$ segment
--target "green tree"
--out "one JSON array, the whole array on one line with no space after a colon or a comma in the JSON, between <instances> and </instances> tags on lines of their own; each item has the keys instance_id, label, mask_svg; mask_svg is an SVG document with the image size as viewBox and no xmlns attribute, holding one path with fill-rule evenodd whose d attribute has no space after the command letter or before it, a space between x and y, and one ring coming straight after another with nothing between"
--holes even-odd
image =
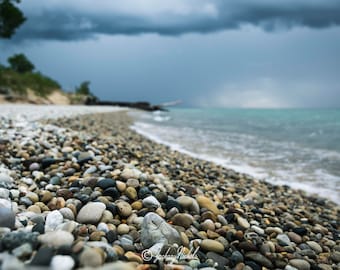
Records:
<instances>
[{"instance_id":1,"label":"green tree","mask_svg":"<svg viewBox=\"0 0 340 270\"><path fill-rule=\"evenodd\" d=\"M33 71L35 67L34 66L27 58L24 54L16 54L8 58L8 61L10 65L11 69L19 73L33 72L31 71Z\"/></svg>"},{"instance_id":2,"label":"green tree","mask_svg":"<svg viewBox=\"0 0 340 270\"><path fill-rule=\"evenodd\" d=\"M12 2L14 1L8 0L0 0L0 38L11 38L11 37L15 32L15 31L26 19L20 9L18 9ZM21 1L17 0L13 2L19 2Z\"/></svg>"},{"instance_id":3,"label":"green tree","mask_svg":"<svg viewBox=\"0 0 340 270\"><path fill-rule=\"evenodd\" d=\"M85 81L81 83L79 87L76 87L75 93L77 94L84 95L92 95L92 94L89 87L90 83L89 81Z\"/></svg>"}]
</instances>

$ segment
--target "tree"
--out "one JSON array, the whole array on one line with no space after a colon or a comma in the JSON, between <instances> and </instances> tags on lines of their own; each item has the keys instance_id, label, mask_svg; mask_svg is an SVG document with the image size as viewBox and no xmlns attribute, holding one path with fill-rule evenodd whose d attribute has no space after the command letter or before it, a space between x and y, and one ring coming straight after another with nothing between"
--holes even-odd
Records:
<instances>
[{"instance_id":1,"label":"tree","mask_svg":"<svg viewBox=\"0 0 340 270\"><path fill-rule=\"evenodd\" d=\"M76 87L75 93L77 94L84 95L92 95L92 92L91 94L89 86L90 82L89 81L85 81L81 83L79 87Z\"/></svg>"},{"instance_id":2,"label":"tree","mask_svg":"<svg viewBox=\"0 0 340 270\"><path fill-rule=\"evenodd\" d=\"M0 38L11 38L11 37L15 32L16 28L18 28L26 19L20 9L19 9L12 3L13 1L9 0L0 0ZM19 2L19 0L14 1L17 2Z\"/></svg>"},{"instance_id":3,"label":"tree","mask_svg":"<svg viewBox=\"0 0 340 270\"><path fill-rule=\"evenodd\" d=\"M33 71L35 67L34 66L27 58L24 54L16 54L8 58L8 61L10 65L11 69L19 73L33 72L31 71Z\"/></svg>"}]
</instances>

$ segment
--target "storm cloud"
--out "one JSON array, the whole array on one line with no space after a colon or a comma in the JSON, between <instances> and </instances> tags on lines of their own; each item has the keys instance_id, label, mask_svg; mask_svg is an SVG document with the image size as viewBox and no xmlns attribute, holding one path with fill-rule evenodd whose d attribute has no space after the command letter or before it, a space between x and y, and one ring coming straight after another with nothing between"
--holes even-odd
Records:
<instances>
[{"instance_id":1,"label":"storm cloud","mask_svg":"<svg viewBox=\"0 0 340 270\"><path fill-rule=\"evenodd\" d=\"M28 0L19 4L28 20L18 31L14 39L19 40L39 39L44 40L77 40L93 38L100 34L113 35L121 34L130 35L149 33L156 33L162 35L179 35L189 33L206 33L229 29L237 29L246 25L258 26L267 31L290 29L296 26L304 26L312 28L323 28L340 24L340 1L336 0L281 0L277 1L267 0L250 1L242 0L151 0L100 0L96 1L84 0Z\"/></svg>"}]
</instances>

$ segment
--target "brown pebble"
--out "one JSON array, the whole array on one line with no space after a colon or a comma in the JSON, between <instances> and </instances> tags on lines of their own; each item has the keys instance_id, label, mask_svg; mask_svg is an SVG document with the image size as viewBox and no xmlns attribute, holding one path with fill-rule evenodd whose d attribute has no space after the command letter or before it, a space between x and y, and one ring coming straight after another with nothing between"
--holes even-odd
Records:
<instances>
[{"instance_id":1,"label":"brown pebble","mask_svg":"<svg viewBox=\"0 0 340 270\"><path fill-rule=\"evenodd\" d=\"M205 208L211 211L216 215L220 214L220 210L218 209L216 205L212 200L208 198L203 195L198 195L196 198L196 199L198 203L201 208Z\"/></svg>"},{"instance_id":2,"label":"brown pebble","mask_svg":"<svg viewBox=\"0 0 340 270\"><path fill-rule=\"evenodd\" d=\"M139 264L143 264L143 260L140 256L133 252L129 251L124 254L126 258L130 261L137 262Z\"/></svg>"}]
</instances>

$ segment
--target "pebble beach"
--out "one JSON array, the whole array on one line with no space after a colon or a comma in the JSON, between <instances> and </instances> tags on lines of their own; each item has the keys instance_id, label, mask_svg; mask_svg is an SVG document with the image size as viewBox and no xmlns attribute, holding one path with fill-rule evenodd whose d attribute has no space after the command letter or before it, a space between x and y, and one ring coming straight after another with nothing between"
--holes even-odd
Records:
<instances>
[{"instance_id":1,"label":"pebble beach","mask_svg":"<svg viewBox=\"0 0 340 270\"><path fill-rule=\"evenodd\" d=\"M211 270L216 269L257 270L266 269L307 270L312 269L333 270L340 269L340 208L335 202L284 186L275 185L203 160L196 159L150 140L132 130L133 119L129 114L129 110L113 107L1 105L0 113L0 269L49 269L53 270L88 269L110 269L117 270L144 269L189 270L194 269Z\"/></svg>"}]
</instances>

